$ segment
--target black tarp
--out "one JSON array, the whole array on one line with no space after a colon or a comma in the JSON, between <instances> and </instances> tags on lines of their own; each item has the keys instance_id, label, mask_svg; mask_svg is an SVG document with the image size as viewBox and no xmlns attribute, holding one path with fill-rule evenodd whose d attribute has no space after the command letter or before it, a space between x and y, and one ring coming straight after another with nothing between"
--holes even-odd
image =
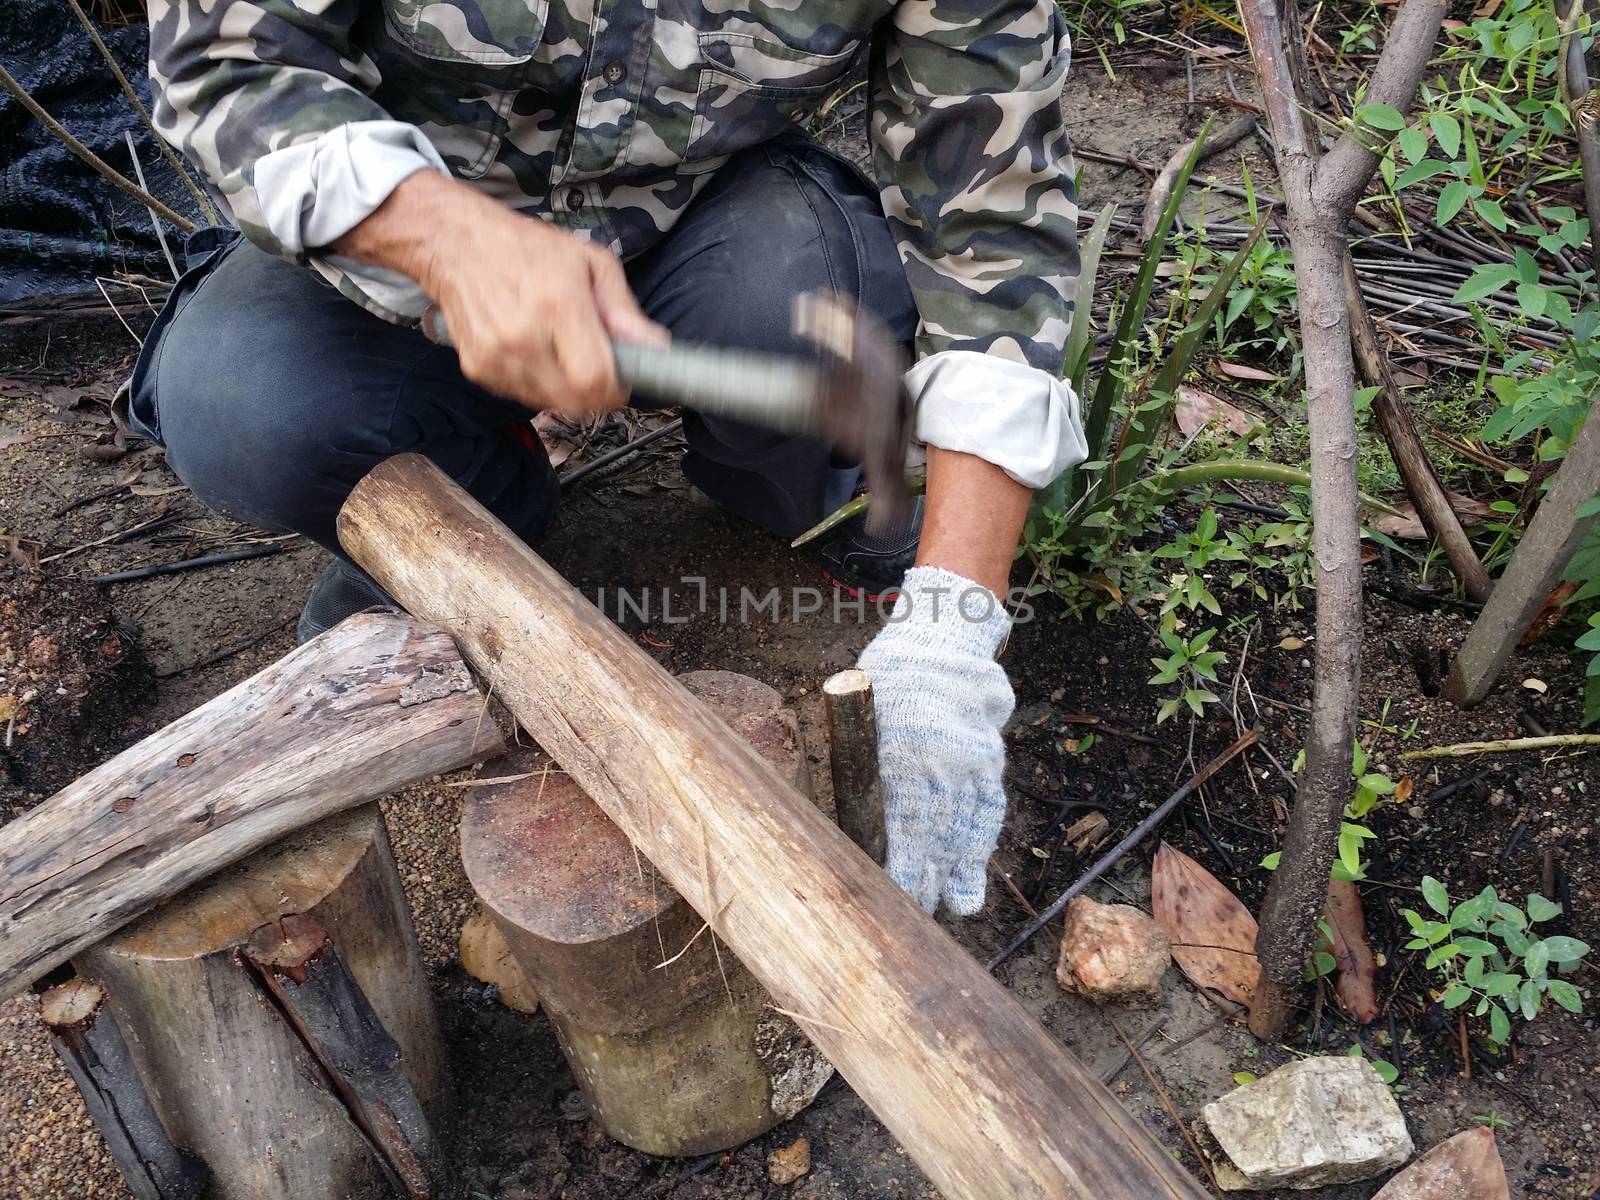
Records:
<instances>
[{"instance_id":1,"label":"black tarp","mask_svg":"<svg viewBox=\"0 0 1600 1200\"><path fill-rule=\"evenodd\" d=\"M145 207L84 164L4 90L0 88L0 301L93 288L95 278L123 272L170 278ZM135 178L123 132L131 132L151 192L183 216L201 222L196 203L156 147L153 138L68 5L61 0L0 0L0 61L31 95L77 138L127 178ZM99 31L148 109L152 109L146 69L147 29L141 22ZM182 233L165 225L168 240L181 267Z\"/></svg>"}]
</instances>

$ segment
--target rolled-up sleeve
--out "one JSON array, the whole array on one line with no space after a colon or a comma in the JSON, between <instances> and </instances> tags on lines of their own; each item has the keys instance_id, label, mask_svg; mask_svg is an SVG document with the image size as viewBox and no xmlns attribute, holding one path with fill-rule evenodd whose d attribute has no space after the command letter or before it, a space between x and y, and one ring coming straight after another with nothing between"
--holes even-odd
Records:
<instances>
[{"instance_id":1,"label":"rolled-up sleeve","mask_svg":"<svg viewBox=\"0 0 1600 1200\"><path fill-rule=\"evenodd\" d=\"M403 180L419 170L446 171L442 158L417 127L393 119L369 94L381 80L372 59L353 48L350 33L361 4L355 0L149 0L151 77L157 100L154 116L159 131L191 159L212 184L243 233L271 254L308 260L354 299L389 319L409 319L421 311L422 297L416 286L396 275L318 253L374 211Z\"/></svg>"}]
</instances>

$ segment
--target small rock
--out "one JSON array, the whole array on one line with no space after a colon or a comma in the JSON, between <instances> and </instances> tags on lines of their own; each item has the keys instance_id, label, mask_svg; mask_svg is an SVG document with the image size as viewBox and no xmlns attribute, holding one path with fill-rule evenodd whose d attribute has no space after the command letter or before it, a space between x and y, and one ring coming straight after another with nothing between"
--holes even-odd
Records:
<instances>
[{"instance_id":1,"label":"small rock","mask_svg":"<svg viewBox=\"0 0 1600 1200\"><path fill-rule=\"evenodd\" d=\"M1435 1146L1404 1171L1394 1177L1377 1194L1374 1200L1509 1200L1509 1186L1493 1132L1484 1126L1459 1133Z\"/></svg>"},{"instance_id":2,"label":"small rock","mask_svg":"<svg viewBox=\"0 0 1600 1200\"><path fill-rule=\"evenodd\" d=\"M1056 980L1065 991L1078 993L1096 1001L1113 1000L1152 1002L1158 997L1161 979L1170 960L1170 943L1165 933L1149 916L1129 905L1103 905L1081 895L1070 901Z\"/></svg>"},{"instance_id":3,"label":"small rock","mask_svg":"<svg viewBox=\"0 0 1600 1200\"><path fill-rule=\"evenodd\" d=\"M1219 1153L1213 1157L1218 1181L1226 1190L1313 1189L1370 1178L1405 1163L1414 1149L1398 1103L1367 1060L1342 1055L1305 1059L1283 1066L1203 1107L1203 1122Z\"/></svg>"},{"instance_id":4,"label":"small rock","mask_svg":"<svg viewBox=\"0 0 1600 1200\"><path fill-rule=\"evenodd\" d=\"M808 1138L798 1137L791 1145L773 1151L767 1156L768 1176L773 1185L784 1186L793 1183L806 1175L811 1169L810 1148Z\"/></svg>"}]
</instances>

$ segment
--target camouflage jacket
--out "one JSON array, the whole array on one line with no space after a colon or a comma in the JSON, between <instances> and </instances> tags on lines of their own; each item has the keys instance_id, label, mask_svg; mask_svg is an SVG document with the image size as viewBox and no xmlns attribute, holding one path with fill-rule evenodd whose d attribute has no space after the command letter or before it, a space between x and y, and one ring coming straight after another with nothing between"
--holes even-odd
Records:
<instances>
[{"instance_id":1,"label":"camouflage jacket","mask_svg":"<svg viewBox=\"0 0 1600 1200\"><path fill-rule=\"evenodd\" d=\"M983 352L1058 373L1066 337L1077 264L1072 162L1060 106L1070 47L1054 0L150 0L151 56L159 126L208 176L247 235L273 252L296 255L317 249L277 235L265 214L281 154L367 122L398 122L420 131L451 173L503 201L633 256L660 238L728 154L771 138L811 112L834 91L865 38L875 38L870 80L873 171L922 317L918 357L949 349ZM358 284L324 261L318 266L355 299L391 318Z\"/></svg>"}]
</instances>

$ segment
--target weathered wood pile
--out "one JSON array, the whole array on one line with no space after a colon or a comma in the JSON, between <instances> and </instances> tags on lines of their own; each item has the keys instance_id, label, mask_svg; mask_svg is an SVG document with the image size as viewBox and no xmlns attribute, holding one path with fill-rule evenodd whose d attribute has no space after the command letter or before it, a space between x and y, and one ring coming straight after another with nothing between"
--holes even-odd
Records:
<instances>
[{"instance_id":1,"label":"weathered wood pile","mask_svg":"<svg viewBox=\"0 0 1600 1200\"><path fill-rule=\"evenodd\" d=\"M437 1026L375 798L505 749L487 695L504 704L555 765L470 792L461 829L465 867L492 926L477 925L531 1010L536 989L598 1120L614 1138L657 1154L689 1154L736 1145L800 1110L837 1068L944 1194L954 1198L1198 1198L1198 1187L1092 1077L875 865L883 840L868 682L849 672L825 688L834 735L833 778L848 836L813 805L793 720L770 687L718 671L673 679L426 460L408 455L377 468L349 499L339 525L345 548L419 619L379 613L354 618L99 768L0 832L0 995L42 979L70 960L77 977L47 994L44 1015L139 1200L208 1195L265 1198L446 1194L450 1179L438 1132L450 1106Z\"/></svg>"}]
</instances>

